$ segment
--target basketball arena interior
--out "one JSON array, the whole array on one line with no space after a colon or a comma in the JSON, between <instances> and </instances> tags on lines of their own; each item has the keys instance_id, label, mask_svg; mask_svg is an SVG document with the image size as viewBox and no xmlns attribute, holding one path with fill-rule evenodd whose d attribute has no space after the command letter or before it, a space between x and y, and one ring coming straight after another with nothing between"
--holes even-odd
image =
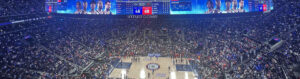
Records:
<instances>
[{"instance_id":1,"label":"basketball arena interior","mask_svg":"<svg viewBox=\"0 0 300 79\"><path fill-rule=\"evenodd\" d=\"M300 0L0 0L0 78L3 79L300 79Z\"/></svg>"}]
</instances>

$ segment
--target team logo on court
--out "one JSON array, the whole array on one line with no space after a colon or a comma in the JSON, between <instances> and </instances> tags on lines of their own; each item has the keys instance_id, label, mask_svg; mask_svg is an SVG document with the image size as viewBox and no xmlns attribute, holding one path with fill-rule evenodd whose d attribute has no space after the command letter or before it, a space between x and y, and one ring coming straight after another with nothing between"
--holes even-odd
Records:
<instances>
[{"instance_id":1,"label":"team logo on court","mask_svg":"<svg viewBox=\"0 0 300 79\"><path fill-rule=\"evenodd\" d=\"M155 63L150 63L146 65L147 69L152 70L156 70L160 68L160 65L159 65Z\"/></svg>"}]
</instances>

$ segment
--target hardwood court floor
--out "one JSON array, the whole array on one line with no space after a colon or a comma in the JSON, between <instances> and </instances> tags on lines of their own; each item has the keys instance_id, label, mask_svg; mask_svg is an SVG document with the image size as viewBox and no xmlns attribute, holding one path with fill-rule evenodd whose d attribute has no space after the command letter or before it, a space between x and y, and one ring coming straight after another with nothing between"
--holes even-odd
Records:
<instances>
[{"instance_id":1,"label":"hardwood court floor","mask_svg":"<svg viewBox=\"0 0 300 79\"><path fill-rule=\"evenodd\" d=\"M132 59L132 57L126 57L128 58L123 58L121 59L124 64L124 62L128 63L132 63L130 68L128 69L130 70L125 69L115 68L114 69L109 76L109 78L117 79L116 78L124 79L125 75L126 75L128 79L196 79L193 72L180 71L176 71L176 67L171 58L169 57L159 57L157 60L155 57L149 58L151 57L138 57L140 58L140 62L134 62L130 59ZM153 74L152 75L152 70L147 69L146 65L150 63L155 63L159 65L160 66L159 69L155 70ZM183 62L180 62L180 58L177 58L177 61L179 61L175 64L189 64L186 59L183 58ZM170 72L169 70L168 66L169 68L170 66ZM173 58L174 62L176 61ZM151 75L148 75L149 74Z\"/></svg>"}]
</instances>

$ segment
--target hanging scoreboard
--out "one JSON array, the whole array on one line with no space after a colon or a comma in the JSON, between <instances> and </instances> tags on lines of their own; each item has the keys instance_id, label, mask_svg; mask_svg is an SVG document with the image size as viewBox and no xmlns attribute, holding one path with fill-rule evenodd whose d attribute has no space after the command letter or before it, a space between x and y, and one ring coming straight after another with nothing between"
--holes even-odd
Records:
<instances>
[{"instance_id":1,"label":"hanging scoreboard","mask_svg":"<svg viewBox=\"0 0 300 79\"><path fill-rule=\"evenodd\" d=\"M116 3L116 14L123 15L144 15L161 14L170 14L170 4L169 0L117 0Z\"/></svg>"}]
</instances>

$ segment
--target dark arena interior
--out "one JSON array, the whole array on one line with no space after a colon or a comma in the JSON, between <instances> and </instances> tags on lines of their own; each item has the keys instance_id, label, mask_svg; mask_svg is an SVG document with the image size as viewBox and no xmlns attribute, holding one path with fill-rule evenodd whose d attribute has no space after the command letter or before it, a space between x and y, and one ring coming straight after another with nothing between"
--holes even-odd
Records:
<instances>
[{"instance_id":1,"label":"dark arena interior","mask_svg":"<svg viewBox=\"0 0 300 79\"><path fill-rule=\"evenodd\" d=\"M0 75L1 79L300 79L300 16L300 4L299 0L175 0L161 2L156 2L153 0L135 0L135 2L130 2L131 0L126 0L126 6L119 0L30 0L0 0ZM268 1L272 1L272 8L269 7ZM130 7L129 3L139 7ZM247 9L243 9L244 4ZM204 6L203 10L199 7Z\"/></svg>"}]
</instances>

